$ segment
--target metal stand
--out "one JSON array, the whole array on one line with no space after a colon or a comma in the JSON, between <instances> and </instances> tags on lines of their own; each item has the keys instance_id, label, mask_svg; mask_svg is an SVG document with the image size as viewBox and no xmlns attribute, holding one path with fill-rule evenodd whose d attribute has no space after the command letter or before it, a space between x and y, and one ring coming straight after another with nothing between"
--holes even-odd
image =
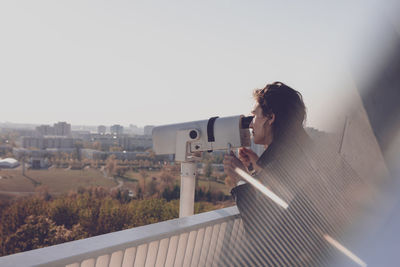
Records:
<instances>
[{"instance_id":1,"label":"metal stand","mask_svg":"<svg viewBox=\"0 0 400 267\"><path fill-rule=\"evenodd\" d=\"M194 214L194 204L196 177L196 168L197 170L196 162L181 162L181 177L180 198L180 202L179 217L181 218L186 216L190 216Z\"/></svg>"}]
</instances>

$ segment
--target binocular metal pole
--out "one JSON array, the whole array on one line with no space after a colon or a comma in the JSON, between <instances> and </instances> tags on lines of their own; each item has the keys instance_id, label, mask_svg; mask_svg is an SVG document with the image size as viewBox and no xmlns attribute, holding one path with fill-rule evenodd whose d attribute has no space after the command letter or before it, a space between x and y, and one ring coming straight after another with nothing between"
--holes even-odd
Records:
<instances>
[{"instance_id":1,"label":"binocular metal pole","mask_svg":"<svg viewBox=\"0 0 400 267\"><path fill-rule=\"evenodd\" d=\"M190 216L194 214L194 205L196 177L196 171L197 169L196 162L181 162L181 177L180 198L180 202L179 217Z\"/></svg>"}]
</instances>

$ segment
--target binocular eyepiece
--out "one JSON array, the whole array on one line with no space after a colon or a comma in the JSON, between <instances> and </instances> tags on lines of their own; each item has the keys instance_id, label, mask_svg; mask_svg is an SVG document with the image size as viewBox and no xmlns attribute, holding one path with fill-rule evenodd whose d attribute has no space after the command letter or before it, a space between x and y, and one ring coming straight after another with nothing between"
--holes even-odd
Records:
<instances>
[{"instance_id":1,"label":"binocular eyepiece","mask_svg":"<svg viewBox=\"0 0 400 267\"><path fill-rule=\"evenodd\" d=\"M242 128L245 129L249 128L249 126L254 117L255 116L248 116L246 117L242 117L241 122Z\"/></svg>"}]
</instances>

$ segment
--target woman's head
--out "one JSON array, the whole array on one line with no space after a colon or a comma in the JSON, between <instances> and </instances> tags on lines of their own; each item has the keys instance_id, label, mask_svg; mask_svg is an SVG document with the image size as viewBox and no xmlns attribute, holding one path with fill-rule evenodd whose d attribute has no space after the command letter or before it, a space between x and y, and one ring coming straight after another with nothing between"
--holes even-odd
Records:
<instances>
[{"instance_id":1,"label":"woman's head","mask_svg":"<svg viewBox=\"0 0 400 267\"><path fill-rule=\"evenodd\" d=\"M256 105L252 112L255 117L254 118L250 126L253 130L254 140L255 143L269 145L272 141L272 139L278 139L289 134L295 134L296 131L303 129L303 125L306 115L305 105L299 92L280 82L276 82L267 85L262 89L258 89L254 91L254 97L256 101Z\"/></svg>"}]
</instances>

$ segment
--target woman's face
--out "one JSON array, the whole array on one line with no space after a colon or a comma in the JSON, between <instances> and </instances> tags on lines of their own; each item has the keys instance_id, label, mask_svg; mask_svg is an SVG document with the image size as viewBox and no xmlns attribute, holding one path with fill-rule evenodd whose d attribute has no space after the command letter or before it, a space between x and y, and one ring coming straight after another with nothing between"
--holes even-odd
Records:
<instances>
[{"instance_id":1,"label":"woman's face","mask_svg":"<svg viewBox=\"0 0 400 267\"><path fill-rule=\"evenodd\" d=\"M256 144L269 145L272 141L273 137L272 130L272 124L275 118L275 114L271 114L271 116L265 117L262 111L262 110L261 106L257 103L256 103L251 113L254 117L252 121L249 126L252 130L253 137Z\"/></svg>"}]
</instances>

